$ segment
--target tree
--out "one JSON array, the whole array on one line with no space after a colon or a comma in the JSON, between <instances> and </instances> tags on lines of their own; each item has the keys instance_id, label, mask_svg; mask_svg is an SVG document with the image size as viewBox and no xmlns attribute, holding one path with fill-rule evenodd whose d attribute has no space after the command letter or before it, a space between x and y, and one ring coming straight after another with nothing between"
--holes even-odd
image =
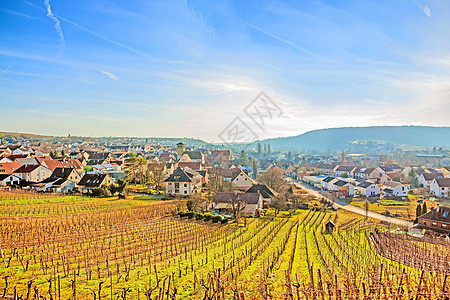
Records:
<instances>
[{"instance_id":1,"label":"tree","mask_svg":"<svg viewBox=\"0 0 450 300\"><path fill-rule=\"evenodd\" d=\"M422 209L420 204L418 204L416 208L416 218L420 217L422 214Z\"/></svg>"},{"instance_id":2,"label":"tree","mask_svg":"<svg viewBox=\"0 0 450 300\"><path fill-rule=\"evenodd\" d=\"M273 198L269 206L275 210L275 216L277 216L279 212L279 211L284 210L287 208L287 204L284 195L278 195L280 196L273 197Z\"/></svg>"},{"instance_id":3,"label":"tree","mask_svg":"<svg viewBox=\"0 0 450 300\"><path fill-rule=\"evenodd\" d=\"M127 184L127 182L126 181L122 179L118 179L117 184L116 190L118 193L122 193L124 190Z\"/></svg>"},{"instance_id":4,"label":"tree","mask_svg":"<svg viewBox=\"0 0 450 300\"><path fill-rule=\"evenodd\" d=\"M131 152L129 156L125 161L125 166L127 169L127 178L129 182L134 181L134 183L137 175L137 167L138 161L135 153Z\"/></svg>"},{"instance_id":5,"label":"tree","mask_svg":"<svg viewBox=\"0 0 450 300\"><path fill-rule=\"evenodd\" d=\"M65 157L66 156L65 153L64 149L62 149L61 154L62 157Z\"/></svg>"},{"instance_id":6,"label":"tree","mask_svg":"<svg viewBox=\"0 0 450 300\"><path fill-rule=\"evenodd\" d=\"M163 163L153 163L148 165L147 173L149 178L152 182L156 189L159 189L165 176L164 174L165 170L165 164Z\"/></svg>"},{"instance_id":7,"label":"tree","mask_svg":"<svg viewBox=\"0 0 450 300\"><path fill-rule=\"evenodd\" d=\"M422 208L422 215L426 213L427 213L427 207L426 202L424 202Z\"/></svg>"},{"instance_id":8,"label":"tree","mask_svg":"<svg viewBox=\"0 0 450 300\"><path fill-rule=\"evenodd\" d=\"M253 179L256 179L257 177L257 171L258 173L257 168L258 170L257 162L254 158L252 161L252 167L251 165L253 173L252 174Z\"/></svg>"},{"instance_id":9,"label":"tree","mask_svg":"<svg viewBox=\"0 0 450 300\"><path fill-rule=\"evenodd\" d=\"M230 202L233 214L236 221L241 217L242 212L246 207L246 202L240 198L240 197L236 192L231 198Z\"/></svg>"},{"instance_id":10,"label":"tree","mask_svg":"<svg viewBox=\"0 0 450 300\"><path fill-rule=\"evenodd\" d=\"M271 148L270 144L268 144L267 151L268 155L271 155Z\"/></svg>"},{"instance_id":11,"label":"tree","mask_svg":"<svg viewBox=\"0 0 450 300\"><path fill-rule=\"evenodd\" d=\"M248 160L248 156L246 152L243 149L240 156L240 164L243 166L247 166L249 162Z\"/></svg>"},{"instance_id":12,"label":"tree","mask_svg":"<svg viewBox=\"0 0 450 300\"><path fill-rule=\"evenodd\" d=\"M208 211L209 205L209 201L201 196L197 194L195 195L190 196L186 204L188 211L196 211L204 213Z\"/></svg>"},{"instance_id":13,"label":"tree","mask_svg":"<svg viewBox=\"0 0 450 300\"><path fill-rule=\"evenodd\" d=\"M261 157L262 150L261 145L262 144L258 142L257 147L257 153L258 157Z\"/></svg>"},{"instance_id":14,"label":"tree","mask_svg":"<svg viewBox=\"0 0 450 300\"><path fill-rule=\"evenodd\" d=\"M366 217L367 219L368 217L369 207L369 203L366 199L364 206Z\"/></svg>"},{"instance_id":15,"label":"tree","mask_svg":"<svg viewBox=\"0 0 450 300\"><path fill-rule=\"evenodd\" d=\"M290 150L288 153L287 159L288 161L292 161L293 160L293 156Z\"/></svg>"},{"instance_id":16,"label":"tree","mask_svg":"<svg viewBox=\"0 0 450 300\"><path fill-rule=\"evenodd\" d=\"M284 183L283 177L283 171L277 167L272 167L267 170L259 175L258 177L258 181L277 191L281 191L281 189Z\"/></svg>"},{"instance_id":17,"label":"tree","mask_svg":"<svg viewBox=\"0 0 450 300\"><path fill-rule=\"evenodd\" d=\"M50 151L50 157L52 158L56 157L56 154L52 151ZM56 152L56 151L55 150L55 152Z\"/></svg>"},{"instance_id":18,"label":"tree","mask_svg":"<svg viewBox=\"0 0 450 300\"><path fill-rule=\"evenodd\" d=\"M267 154L267 144L264 144L264 154L263 152L264 156Z\"/></svg>"},{"instance_id":19,"label":"tree","mask_svg":"<svg viewBox=\"0 0 450 300\"><path fill-rule=\"evenodd\" d=\"M146 181L146 173L144 170L144 165L145 167L148 163L148 162L143 156L139 156L138 158L137 156L137 166L140 177L140 184L144 184Z\"/></svg>"},{"instance_id":20,"label":"tree","mask_svg":"<svg viewBox=\"0 0 450 300\"><path fill-rule=\"evenodd\" d=\"M410 171L408 173L408 182L412 185L410 186L415 187L419 186L418 178L414 169L411 167Z\"/></svg>"},{"instance_id":21,"label":"tree","mask_svg":"<svg viewBox=\"0 0 450 300\"><path fill-rule=\"evenodd\" d=\"M345 172L342 174L342 178L349 178L349 176L347 172Z\"/></svg>"}]
</instances>

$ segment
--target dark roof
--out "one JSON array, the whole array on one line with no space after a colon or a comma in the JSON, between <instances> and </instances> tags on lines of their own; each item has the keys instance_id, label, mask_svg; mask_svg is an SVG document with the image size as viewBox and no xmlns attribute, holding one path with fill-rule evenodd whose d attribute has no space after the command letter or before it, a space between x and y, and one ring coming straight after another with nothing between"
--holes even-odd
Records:
<instances>
[{"instance_id":1,"label":"dark roof","mask_svg":"<svg viewBox=\"0 0 450 300\"><path fill-rule=\"evenodd\" d=\"M257 193L250 193L236 192L238 193L232 192L218 192L214 197L213 202L218 203L231 203L233 198L239 198L247 204L257 204L259 199L261 195Z\"/></svg>"},{"instance_id":2,"label":"dark roof","mask_svg":"<svg viewBox=\"0 0 450 300\"><path fill-rule=\"evenodd\" d=\"M322 181L327 183L330 182L336 178L329 176L327 177Z\"/></svg>"},{"instance_id":3,"label":"dark roof","mask_svg":"<svg viewBox=\"0 0 450 300\"><path fill-rule=\"evenodd\" d=\"M179 162L178 165L178 167L182 168L186 167L190 168L194 170L200 170L201 166L201 162Z\"/></svg>"},{"instance_id":4,"label":"dark roof","mask_svg":"<svg viewBox=\"0 0 450 300\"><path fill-rule=\"evenodd\" d=\"M450 224L450 207L445 207L439 206L439 208L432 208L430 211L419 217L419 219L423 219L427 220L443 222L448 223Z\"/></svg>"},{"instance_id":5,"label":"dark roof","mask_svg":"<svg viewBox=\"0 0 450 300\"><path fill-rule=\"evenodd\" d=\"M73 170L74 172L74 169L70 168L56 168L51 175L51 177L54 177L67 179L70 175Z\"/></svg>"},{"instance_id":6,"label":"dark roof","mask_svg":"<svg viewBox=\"0 0 450 300\"><path fill-rule=\"evenodd\" d=\"M341 187L346 185L347 183L348 185L348 182L341 180L339 180L337 181L333 184Z\"/></svg>"},{"instance_id":7,"label":"dark roof","mask_svg":"<svg viewBox=\"0 0 450 300\"><path fill-rule=\"evenodd\" d=\"M239 173L240 175L241 169L237 168L233 168L231 169L220 169L220 174L225 178L230 178L234 179Z\"/></svg>"},{"instance_id":8,"label":"dark roof","mask_svg":"<svg viewBox=\"0 0 450 300\"><path fill-rule=\"evenodd\" d=\"M340 166L335 170L338 171L349 172L353 170L356 167L354 166Z\"/></svg>"},{"instance_id":9,"label":"dark roof","mask_svg":"<svg viewBox=\"0 0 450 300\"><path fill-rule=\"evenodd\" d=\"M90 187L100 187L101 184L107 175L108 174L85 174L78 184L79 186Z\"/></svg>"},{"instance_id":10,"label":"dark roof","mask_svg":"<svg viewBox=\"0 0 450 300\"><path fill-rule=\"evenodd\" d=\"M16 179L20 179L19 178L13 175L7 174L0 174L0 181L2 181L7 178L11 176L15 177Z\"/></svg>"},{"instance_id":11,"label":"dark roof","mask_svg":"<svg viewBox=\"0 0 450 300\"><path fill-rule=\"evenodd\" d=\"M39 167L41 167L38 165L24 165L20 167L13 172L16 173L29 173L33 171Z\"/></svg>"},{"instance_id":12,"label":"dark roof","mask_svg":"<svg viewBox=\"0 0 450 300\"><path fill-rule=\"evenodd\" d=\"M178 145L185 145L181 142L180 142L178 143L176 144Z\"/></svg>"},{"instance_id":13,"label":"dark roof","mask_svg":"<svg viewBox=\"0 0 450 300\"><path fill-rule=\"evenodd\" d=\"M247 193L259 193L261 194L263 198L269 198L273 196L274 196L274 193L267 185L263 184L254 184L256 185L252 185L246 192Z\"/></svg>"},{"instance_id":14,"label":"dark roof","mask_svg":"<svg viewBox=\"0 0 450 300\"><path fill-rule=\"evenodd\" d=\"M192 182L192 181L190 177L187 173L180 168L178 168L163 182Z\"/></svg>"},{"instance_id":15,"label":"dark roof","mask_svg":"<svg viewBox=\"0 0 450 300\"><path fill-rule=\"evenodd\" d=\"M427 181L431 181L436 178L441 178L443 177L442 174L436 173L425 173L421 174L424 178Z\"/></svg>"},{"instance_id":16,"label":"dark roof","mask_svg":"<svg viewBox=\"0 0 450 300\"><path fill-rule=\"evenodd\" d=\"M202 155L201 151L186 151L182 154L186 154L192 159L202 159L203 157L203 153Z\"/></svg>"},{"instance_id":17,"label":"dark roof","mask_svg":"<svg viewBox=\"0 0 450 300\"><path fill-rule=\"evenodd\" d=\"M450 187L450 178L435 178L436 181L439 187Z\"/></svg>"},{"instance_id":18,"label":"dark roof","mask_svg":"<svg viewBox=\"0 0 450 300\"><path fill-rule=\"evenodd\" d=\"M359 187L366 188L372 185L373 184L372 182L364 181L365 182L361 182L358 186Z\"/></svg>"},{"instance_id":19,"label":"dark roof","mask_svg":"<svg viewBox=\"0 0 450 300\"><path fill-rule=\"evenodd\" d=\"M369 174L373 172L375 169L376 168L366 168L363 173L365 174Z\"/></svg>"}]
</instances>

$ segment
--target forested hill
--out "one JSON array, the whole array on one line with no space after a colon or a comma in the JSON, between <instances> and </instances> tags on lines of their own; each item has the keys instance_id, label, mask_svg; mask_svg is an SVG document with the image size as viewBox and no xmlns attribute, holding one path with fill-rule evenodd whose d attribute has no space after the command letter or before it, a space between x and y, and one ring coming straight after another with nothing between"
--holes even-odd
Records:
<instances>
[{"instance_id":1,"label":"forested hill","mask_svg":"<svg viewBox=\"0 0 450 300\"><path fill-rule=\"evenodd\" d=\"M315 130L296 136L263 140L261 143L270 143L273 149L278 148L306 150L316 150L320 151L346 149L347 148L357 148L361 148L365 145L385 145L405 147L437 147L450 148L450 127L411 126L381 126L377 127L353 127L335 128Z\"/></svg>"}]
</instances>

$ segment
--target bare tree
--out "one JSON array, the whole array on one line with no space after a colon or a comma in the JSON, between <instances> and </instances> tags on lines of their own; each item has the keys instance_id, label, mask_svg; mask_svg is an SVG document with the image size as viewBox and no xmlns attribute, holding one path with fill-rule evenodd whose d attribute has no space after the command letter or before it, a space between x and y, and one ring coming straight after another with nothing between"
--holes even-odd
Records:
<instances>
[{"instance_id":1,"label":"bare tree","mask_svg":"<svg viewBox=\"0 0 450 300\"><path fill-rule=\"evenodd\" d=\"M148 176L149 180L151 180L156 189L159 189L165 176L165 173L166 167L164 163L150 163L152 164L148 164L147 171Z\"/></svg>"},{"instance_id":2,"label":"bare tree","mask_svg":"<svg viewBox=\"0 0 450 300\"><path fill-rule=\"evenodd\" d=\"M243 200L241 198L236 192L232 197L230 201L231 206L234 216L235 220L238 220L241 216L242 212L246 207L246 202Z\"/></svg>"},{"instance_id":3,"label":"bare tree","mask_svg":"<svg viewBox=\"0 0 450 300\"><path fill-rule=\"evenodd\" d=\"M258 177L258 181L266 185L274 190L278 192L281 191L281 190L284 183L283 177L284 179L283 171L277 167L272 167L267 170L259 175Z\"/></svg>"}]
</instances>

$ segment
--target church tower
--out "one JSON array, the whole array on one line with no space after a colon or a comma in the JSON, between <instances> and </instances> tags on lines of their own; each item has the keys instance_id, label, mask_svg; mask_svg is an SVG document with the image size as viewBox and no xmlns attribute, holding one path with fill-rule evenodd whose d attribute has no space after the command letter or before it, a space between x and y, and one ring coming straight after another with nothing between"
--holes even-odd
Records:
<instances>
[{"instance_id":1,"label":"church tower","mask_svg":"<svg viewBox=\"0 0 450 300\"><path fill-rule=\"evenodd\" d=\"M185 151L185 144L184 144L181 142L180 141L177 145L177 157L178 159L181 158L181 157Z\"/></svg>"},{"instance_id":2,"label":"church tower","mask_svg":"<svg viewBox=\"0 0 450 300\"><path fill-rule=\"evenodd\" d=\"M342 151L341 158L341 166L346 166L346 162L345 153L346 152Z\"/></svg>"}]
</instances>

